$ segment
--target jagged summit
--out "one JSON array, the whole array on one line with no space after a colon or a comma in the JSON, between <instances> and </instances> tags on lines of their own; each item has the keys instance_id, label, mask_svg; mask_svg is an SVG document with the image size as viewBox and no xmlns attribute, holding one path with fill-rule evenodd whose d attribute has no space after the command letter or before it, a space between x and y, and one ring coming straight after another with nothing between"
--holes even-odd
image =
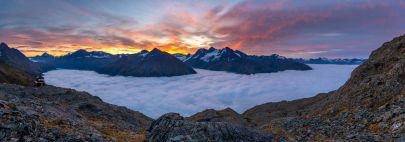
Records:
<instances>
[{"instance_id":1,"label":"jagged summit","mask_svg":"<svg viewBox=\"0 0 405 142\"><path fill-rule=\"evenodd\" d=\"M208 49L209 51L216 50L216 48L212 47L211 47ZM201 49L206 49L204 48L203 48Z\"/></svg>"},{"instance_id":2,"label":"jagged summit","mask_svg":"<svg viewBox=\"0 0 405 142\"><path fill-rule=\"evenodd\" d=\"M150 51L153 52L163 52L157 48L154 48Z\"/></svg>"},{"instance_id":3,"label":"jagged summit","mask_svg":"<svg viewBox=\"0 0 405 142\"><path fill-rule=\"evenodd\" d=\"M290 60L285 59L281 58L266 57L260 56L248 55L240 51L231 49L232 48L226 47L221 49L217 49L211 46L209 49L202 48L196 51L195 54L189 57L181 56L176 56L180 59L194 68L198 68L219 71L225 71L243 74L268 73L286 70L310 70L311 68L307 65Z\"/></svg>"},{"instance_id":4,"label":"jagged summit","mask_svg":"<svg viewBox=\"0 0 405 142\"><path fill-rule=\"evenodd\" d=\"M0 43L0 48L9 48L7 44L3 42Z\"/></svg>"},{"instance_id":5,"label":"jagged summit","mask_svg":"<svg viewBox=\"0 0 405 142\"><path fill-rule=\"evenodd\" d=\"M139 56L145 57L146 56L149 54L149 51L145 50L143 50L141 51L137 53L135 53Z\"/></svg>"},{"instance_id":6,"label":"jagged summit","mask_svg":"<svg viewBox=\"0 0 405 142\"><path fill-rule=\"evenodd\" d=\"M54 57L54 56L46 52L45 52L40 56L49 57Z\"/></svg>"},{"instance_id":7,"label":"jagged summit","mask_svg":"<svg viewBox=\"0 0 405 142\"><path fill-rule=\"evenodd\" d=\"M100 51L88 51L83 49L79 49L79 50L73 52L66 55L59 57L62 58L105 58L113 56L112 54Z\"/></svg>"}]
</instances>

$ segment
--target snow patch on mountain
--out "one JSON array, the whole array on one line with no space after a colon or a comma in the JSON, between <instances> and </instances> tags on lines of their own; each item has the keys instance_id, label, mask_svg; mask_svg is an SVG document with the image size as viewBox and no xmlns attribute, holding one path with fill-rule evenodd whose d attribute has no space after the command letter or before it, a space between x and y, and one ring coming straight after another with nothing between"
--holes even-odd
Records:
<instances>
[{"instance_id":1,"label":"snow patch on mountain","mask_svg":"<svg viewBox=\"0 0 405 142\"><path fill-rule=\"evenodd\" d=\"M143 52L145 53L140 53L139 56L144 57L146 57L147 56L149 52Z\"/></svg>"},{"instance_id":2,"label":"snow patch on mountain","mask_svg":"<svg viewBox=\"0 0 405 142\"><path fill-rule=\"evenodd\" d=\"M217 60L221 57L221 54L218 54L219 51L218 50L214 50L210 52L205 54L204 56L200 58L202 60L206 62L209 62Z\"/></svg>"}]
</instances>

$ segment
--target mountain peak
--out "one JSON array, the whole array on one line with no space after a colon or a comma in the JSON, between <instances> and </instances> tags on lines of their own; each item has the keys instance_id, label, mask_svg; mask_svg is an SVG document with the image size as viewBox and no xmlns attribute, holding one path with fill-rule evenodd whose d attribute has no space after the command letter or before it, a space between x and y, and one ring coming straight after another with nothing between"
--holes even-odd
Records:
<instances>
[{"instance_id":1,"label":"mountain peak","mask_svg":"<svg viewBox=\"0 0 405 142\"><path fill-rule=\"evenodd\" d=\"M212 47L211 47L207 50L210 52L217 50L216 48Z\"/></svg>"},{"instance_id":2,"label":"mountain peak","mask_svg":"<svg viewBox=\"0 0 405 142\"><path fill-rule=\"evenodd\" d=\"M142 50L139 52L137 53L140 54L149 53L149 51L147 50Z\"/></svg>"},{"instance_id":3,"label":"mountain peak","mask_svg":"<svg viewBox=\"0 0 405 142\"><path fill-rule=\"evenodd\" d=\"M154 52L163 52L157 48L155 48L150 51L151 53Z\"/></svg>"},{"instance_id":4,"label":"mountain peak","mask_svg":"<svg viewBox=\"0 0 405 142\"><path fill-rule=\"evenodd\" d=\"M144 56L148 55L149 51L145 50L140 51L138 54L137 52L138 56L146 57Z\"/></svg>"},{"instance_id":5,"label":"mountain peak","mask_svg":"<svg viewBox=\"0 0 405 142\"><path fill-rule=\"evenodd\" d=\"M84 53L87 52L85 53L89 52L84 49L80 49L74 52L82 53Z\"/></svg>"},{"instance_id":6,"label":"mountain peak","mask_svg":"<svg viewBox=\"0 0 405 142\"><path fill-rule=\"evenodd\" d=\"M204 48L201 48L197 50L195 54L204 52L208 51L208 50Z\"/></svg>"},{"instance_id":7,"label":"mountain peak","mask_svg":"<svg viewBox=\"0 0 405 142\"><path fill-rule=\"evenodd\" d=\"M53 58L53 55L51 55L46 52L45 52L40 56L45 56L43 57L47 56L45 57L51 57L52 56Z\"/></svg>"},{"instance_id":8,"label":"mountain peak","mask_svg":"<svg viewBox=\"0 0 405 142\"><path fill-rule=\"evenodd\" d=\"M233 50L231 48L227 47L223 48L226 50Z\"/></svg>"},{"instance_id":9,"label":"mountain peak","mask_svg":"<svg viewBox=\"0 0 405 142\"><path fill-rule=\"evenodd\" d=\"M231 48L227 47L226 47L222 49L221 48L221 53L228 52L234 52Z\"/></svg>"},{"instance_id":10,"label":"mountain peak","mask_svg":"<svg viewBox=\"0 0 405 142\"><path fill-rule=\"evenodd\" d=\"M3 42L0 43L0 48L9 48L7 44Z\"/></svg>"}]
</instances>

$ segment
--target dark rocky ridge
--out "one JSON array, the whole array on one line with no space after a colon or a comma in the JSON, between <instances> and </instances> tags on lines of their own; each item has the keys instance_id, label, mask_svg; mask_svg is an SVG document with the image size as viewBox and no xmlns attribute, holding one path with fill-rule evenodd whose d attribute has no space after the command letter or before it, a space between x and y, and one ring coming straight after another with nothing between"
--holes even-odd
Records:
<instances>
[{"instance_id":1,"label":"dark rocky ridge","mask_svg":"<svg viewBox=\"0 0 405 142\"><path fill-rule=\"evenodd\" d=\"M54 67L46 64L39 63L33 62L18 50L14 48L10 48L7 44L3 43L0 43L0 60L1 60L6 63L15 68L33 76L39 75L40 73L48 71L54 69Z\"/></svg>"}]
</instances>

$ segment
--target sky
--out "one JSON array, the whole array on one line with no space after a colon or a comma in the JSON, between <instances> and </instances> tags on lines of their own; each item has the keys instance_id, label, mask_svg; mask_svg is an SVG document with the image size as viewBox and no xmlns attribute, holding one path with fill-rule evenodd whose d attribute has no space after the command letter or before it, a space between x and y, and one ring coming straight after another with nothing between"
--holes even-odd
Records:
<instances>
[{"instance_id":1,"label":"sky","mask_svg":"<svg viewBox=\"0 0 405 142\"><path fill-rule=\"evenodd\" d=\"M115 54L124 53L134 53L145 49L149 50L156 48L172 53L193 53L200 48L208 48L212 46L217 48L230 47L250 54L263 55L278 54L289 57L313 58L317 57L340 58L367 58L371 51L379 47L385 42L405 33L405 0L262 0L123 0L0 0L0 41L5 42L21 51L28 56L38 55L46 52L56 55L62 55L80 49L85 49L91 51L103 51Z\"/></svg>"},{"instance_id":2,"label":"sky","mask_svg":"<svg viewBox=\"0 0 405 142\"><path fill-rule=\"evenodd\" d=\"M292 100L314 96L320 93L325 93L337 89L349 78L352 71L358 65L309 65L314 69L307 71L296 71L292 70L273 73L264 73L252 75L248 75L229 73L221 71L213 71L197 69L198 74L170 77L135 77L113 76L99 74L93 71L65 70L55 70L48 72L44 75L47 84L89 92L93 95L100 97L103 101L120 106L125 106L134 110L139 111L152 118L157 118L162 115L169 112L177 112L186 117L206 109L223 109L229 107L240 113L257 105L270 102L278 102L284 100ZM292 77L296 80L291 81Z\"/></svg>"}]
</instances>

